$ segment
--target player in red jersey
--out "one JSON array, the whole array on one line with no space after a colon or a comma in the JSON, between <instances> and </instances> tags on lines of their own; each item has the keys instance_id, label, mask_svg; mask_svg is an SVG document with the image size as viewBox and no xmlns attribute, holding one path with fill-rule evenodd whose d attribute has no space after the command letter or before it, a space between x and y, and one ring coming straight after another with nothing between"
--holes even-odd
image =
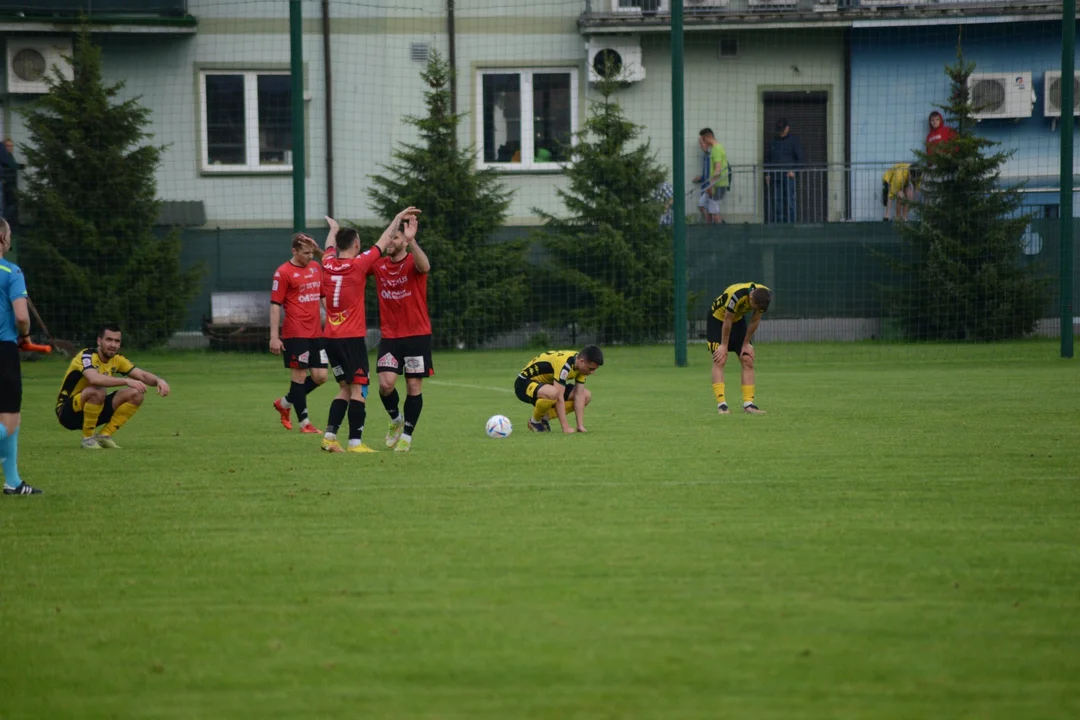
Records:
<instances>
[{"instance_id":1,"label":"player in red jersey","mask_svg":"<svg viewBox=\"0 0 1080 720\"><path fill-rule=\"evenodd\" d=\"M282 425L288 430L292 429L291 409L295 407L302 433L321 433L308 419L307 395L327 380L327 360L322 339L321 302L321 268L313 259L316 254L321 255L314 239L302 233L296 233L292 241L292 258L276 270L273 279L270 314L270 351L276 355L283 355L285 367L292 373L289 394L274 401L274 408L279 412ZM282 309L285 314L284 325L279 332Z\"/></svg>"},{"instance_id":2,"label":"player in red jersey","mask_svg":"<svg viewBox=\"0 0 1080 720\"><path fill-rule=\"evenodd\" d=\"M377 354L377 367L380 397L391 419L385 444L398 452L408 452L411 448L412 435L422 409L421 381L424 377L434 374L432 363L432 333L427 304L427 276L431 262L416 241L418 223L416 216L405 220L393 235L385 256L375 263L369 273L375 276L379 301L381 336ZM404 405L404 416L399 410L399 397L396 387L397 376L405 373L407 395Z\"/></svg>"},{"instance_id":3,"label":"player in red jersey","mask_svg":"<svg viewBox=\"0 0 1080 720\"><path fill-rule=\"evenodd\" d=\"M403 221L414 219L419 210L409 207L399 213L382 234L376 245L361 254L356 229L340 228L332 218L326 218L330 226L323 263L322 289L327 315L324 335L329 364L340 387L339 393L331 404L328 422L321 448L331 453L346 451L337 440L337 431L348 414L349 432L348 452L375 452L361 442L366 415L366 387L368 383L368 365L364 290L368 271L388 248L394 231Z\"/></svg>"}]
</instances>

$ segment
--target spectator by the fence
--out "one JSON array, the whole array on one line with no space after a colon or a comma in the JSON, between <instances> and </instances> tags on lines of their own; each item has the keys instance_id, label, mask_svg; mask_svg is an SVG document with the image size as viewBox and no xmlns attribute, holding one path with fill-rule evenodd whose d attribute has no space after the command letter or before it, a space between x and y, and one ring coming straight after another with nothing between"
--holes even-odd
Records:
<instances>
[{"instance_id":1,"label":"spectator by the fence","mask_svg":"<svg viewBox=\"0 0 1080 720\"><path fill-rule=\"evenodd\" d=\"M958 134L956 130L944 124L944 120L942 114L937 111L933 111L928 117L929 131L925 140L925 150L928 155L932 155L937 151L940 144L947 142L956 138Z\"/></svg>"},{"instance_id":2,"label":"spectator by the fence","mask_svg":"<svg viewBox=\"0 0 1080 720\"><path fill-rule=\"evenodd\" d=\"M665 181L658 185L654 194L654 198L659 202L663 204L663 211L660 217L659 224L663 227L669 227L673 225L673 209L674 189L671 183Z\"/></svg>"},{"instance_id":3,"label":"spectator by the fence","mask_svg":"<svg viewBox=\"0 0 1080 720\"><path fill-rule=\"evenodd\" d=\"M17 171L25 167L17 162L14 156L14 141L10 138L5 138L0 151L0 214L10 222L14 222L17 208L16 203Z\"/></svg>"},{"instance_id":4,"label":"spectator by the fence","mask_svg":"<svg viewBox=\"0 0 1080 720\"><path fill-rule=\"evenodd\" d=\"M892 211L891 215L893 220L906 220L910 209L910 204L915 195L915 185L919 170L909 163L902 162L894 165L884 172L882 179L882 202L884 206L884 221L890 221L890 206Z\"/></svg>"},{"instance_id":5,"label":"spectator by the fence","mask_svg":"<svg viewBox=\"0 0 1080 720\"><path fill-rule=\"evenodd\" d=\"M718 224L723 222L720 206L730 184L729 167L725 149L710 128L704 128L699 133L699 146L706 155L705 174L701 177L702 189L698 205L707 224Z\"/></svg>"},{"instance_id":6,"label":"spectator by the fence","mask_svg":"<svg viewBox=\"0 0 1080 720\"><path fill-rule=\"evenodd\" d=\"M704 146L701 136L699 134L698 141L698 146L702 153L700 157L701 163L700 174L694 177L691 181L699 184L699 194L698 209L703 223L708 223L709 219L709 214L704 200L706 197L706 191L709 186L710 152L708 148Z\"/></svg>"},{"instance_id":7,"label":"spectator by the fence","mask_svg":"<svg viewBox=\"0 0 1080 720\"><path fill-rule=\"evenodd\" d=\"M799 138L792 133L787 118L780 118L775 125L775 136L766 149L765 161L766 205L769 222L792 223L796 222L796 201L797 171L804 161L804 155Z\"/></svg>"}]
</instances>

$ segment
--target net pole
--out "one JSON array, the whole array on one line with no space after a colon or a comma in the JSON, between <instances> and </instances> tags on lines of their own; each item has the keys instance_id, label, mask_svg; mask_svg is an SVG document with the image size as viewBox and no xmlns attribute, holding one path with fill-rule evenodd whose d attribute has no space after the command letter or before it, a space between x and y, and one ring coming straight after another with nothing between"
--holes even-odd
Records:
<instances>
[{"instance_id":1,"label":"net pole","mask_svg":"<svg viewBox=\"0 0 1080 720\"><path fill-rule=\"evenodd\" d=\"M672 101L673 177L673 238L674 292L674 326L675 364L679 367L687 367L687 259L685 193L685 169L684 72L683 0L671 0Z\"/></svg>"},{"instance_id":2,"label":"net pole","mask_svg":"<svg viewBox=\"0 0 1080 720\"><path fill-rule=\"evenodd\" d=\"M1073 310L1073 188L1073 144L1074 118L1072 110L1062 111L1060 133L1060 220L1060 287L1061 303L1060 330L1061 358L1072 358L1074 353ZM1062 21L1061 108L1074 108L1074 83L1069 81L1074 75L1076 0L1063 0Z\"/></svg>"},{"instance_id":3,"label":"net pole","mask_svg":"<svg viewBox=\"0 0 1080 720\"><path fill-rule=\"evenodd\" d=\"M289 28L290 32L291 113L293 216L293 232L303 232L306 228L305 161L304 130L303 29L302 0L290 0Z\"/></svg>"}]
</instances>

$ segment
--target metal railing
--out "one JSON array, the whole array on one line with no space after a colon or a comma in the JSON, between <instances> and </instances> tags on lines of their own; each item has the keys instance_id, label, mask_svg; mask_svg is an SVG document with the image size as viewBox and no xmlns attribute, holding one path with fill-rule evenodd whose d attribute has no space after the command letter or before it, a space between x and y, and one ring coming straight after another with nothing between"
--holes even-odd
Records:
<instances>
[{"instance_id":1,"label":"metal railing","mask_svg":"<svg viewBox=\"0 0 1080 720\"><path fill-rule=\"evenodd\" d=\"M778 223L816 224L830 222L881 221L885 216L886 207L883 201L883 175L896 163L884 161L849 163L804 164L794 168L769 167L758 164L732 164L731 183L720 203L720 213L725 222ZM1037 193L1057 194L1059 178L1055 175L1035 175L1009 174L1002 177L1002 184L1008 186L1023 186L1021 192L1026 195ZM703 187L687 179L686 211L692 223L708 222L697 209ZM890 207L889 218L895 218L895 207Z\"/></svg>"}]
</instances>

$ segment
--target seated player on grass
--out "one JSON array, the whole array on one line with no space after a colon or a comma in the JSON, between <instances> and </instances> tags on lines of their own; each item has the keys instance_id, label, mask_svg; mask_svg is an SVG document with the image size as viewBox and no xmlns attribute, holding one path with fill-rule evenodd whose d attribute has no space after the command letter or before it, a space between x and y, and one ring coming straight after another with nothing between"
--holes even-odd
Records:
<instances>
[{"instance_id":1,"label":"seated player on grass","mask_svg":"<svg viewBox=\"0 0 1080 720\"><path fill-rule=\"evenodd\" d=\"M584 408L591 400L591 392L584 386L587 376L593 374L604 362L602 350L595 345L587 345L580 352L570 351L548 351L532 359L515 380L515 393L520 401L534 405L533 413L527 424L531 432L550 432L549 413L553 413L559 420L563 433L569 434L576 431L568 425L567 415L575 412L577 420L576 432L587 432L584 423Z\"/></svg>"},{"instance_id":2,"label":"seated player on grass","mask_svg":"<svg viewBox=\"0 0 1080 720\"><path fill-rule=\"evenodd\" d=\"M772 291L763 285L752 283L742 283L729 286L712 304L707 319L706 339L713 358L712 373L712 387L717 403L717 413L730 414L725 395L724 371L729 348L737 353L742 367L742 391L744 412L751 414L765 414L754 402L755 396L754 348L751 341L758 327L762 314L767 311L772 298ZM753 310L752 318L748 325L745 315Z\"/></svg>"},{"instance_id":3,"label":"seated player on grass","mask_svg":"<svg viewBox=\"0 0 1080 720\"><path fill-rule=\"evenodd\" d=\"M140 369L119 353L123 335L118 325L103 326L98 334L96 347L87 348L73 358L67 369L57 400L55 411L60 424L67 430L82 430L82 448L87 449L120 448L112 437L138 410L143 402L148 386L155 387L159 396L166 397L171 389L165 380L145 370ZM109 388L124 388L114 392L108 393ZM95 434L95 429L105 425L100 433Z\"/></svg>"}]
</instances>

